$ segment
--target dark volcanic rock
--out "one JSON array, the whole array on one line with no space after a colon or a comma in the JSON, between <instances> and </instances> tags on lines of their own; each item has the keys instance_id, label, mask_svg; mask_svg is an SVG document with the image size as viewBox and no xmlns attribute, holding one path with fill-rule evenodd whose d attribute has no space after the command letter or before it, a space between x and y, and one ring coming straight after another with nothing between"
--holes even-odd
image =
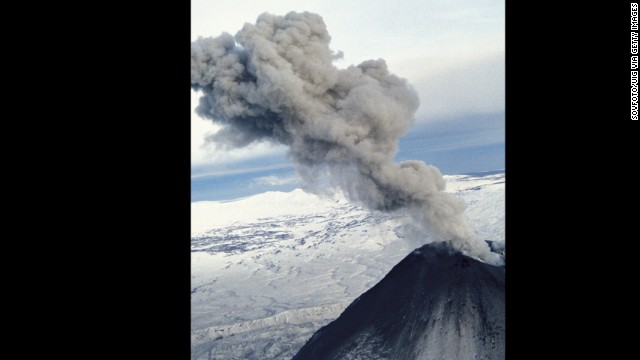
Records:
<instances>
[{"instance_id":1,"label":"dark volcanic rock","mask_svg":"<svg viewBox=\"0 0 640 360\"><path fill-rule=\"evenodd\" d=\"M298 360L325 359L387 359L392 360L415 359L504 359L504 307L504 267L495 267L457 253L452 253L442 245L428 244L414 251L393 268L380 282L353 302L336 320L317 331L293 359Z\"/></svg>"}]
</instances>

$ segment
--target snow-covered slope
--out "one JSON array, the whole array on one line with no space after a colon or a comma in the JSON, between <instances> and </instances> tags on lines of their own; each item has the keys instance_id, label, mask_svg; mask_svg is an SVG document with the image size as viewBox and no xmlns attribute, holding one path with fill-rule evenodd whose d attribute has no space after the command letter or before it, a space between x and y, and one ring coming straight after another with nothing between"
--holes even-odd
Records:
<instances>
[{"instance_id":1,"label":"snow-covered slope","mask_svg":"<svg viewBox=\"0 0 640 360\"><path fill-rule=\"evenodd\" d=\"M340 198L326 199L297 190L287 193L271 192L232 201L192 203L192 359L290 359L316 330L338 317L347 305L379 281L404 257L422 244L410 240L411 227L404 224L402 213L394 214L371 212ZM482 238L504 242L504 173L484 176L448 176L447 190L460 195L468 205L467 213L473 226Z\"/></svg>"}]
</instances>

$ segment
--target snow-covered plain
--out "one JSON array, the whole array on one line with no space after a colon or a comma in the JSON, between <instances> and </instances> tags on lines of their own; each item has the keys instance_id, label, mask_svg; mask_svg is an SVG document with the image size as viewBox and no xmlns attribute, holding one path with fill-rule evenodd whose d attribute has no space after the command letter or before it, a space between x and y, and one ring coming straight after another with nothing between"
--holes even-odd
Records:
<instances>
[{"instance_id":1,"label":"snow-covered plain","mask_svg":"<svg viewBox=\"0 0 640 360\"><path fill-rule=\"evenodd\" d=\"M317 329L335 319L356 298L381 280L388 271L414 249L429 241L429 236L416 237L401 212L391 214L369 211L340 197L329 199L306 193L299 189L288 193L270 192L232 201L192 202L192 277L191 281L192 335L192 359L291 359ZM484 176L445 176L448 191L458 194L467 204L466 214L480 238L504 243L504 173L489 173Z\"/></svg>"}]
</instances>

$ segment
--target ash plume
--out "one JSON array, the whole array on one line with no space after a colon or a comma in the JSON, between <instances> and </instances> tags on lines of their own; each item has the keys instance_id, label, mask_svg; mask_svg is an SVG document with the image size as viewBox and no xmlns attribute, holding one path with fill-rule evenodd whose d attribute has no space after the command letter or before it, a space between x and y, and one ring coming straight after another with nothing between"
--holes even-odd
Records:
<instances>
[{"instance_id":1,"label":"ash plume","mask_svg":"<svg viewBox=\"0 0 640 360\"><path fill-rule=\"evenodd\" d=\"M370 208L385 211L406 208L417 223L438 234L456 250L494 264L500 262L499 256L491 252L485 242L477 239L463 215L464 202L452 195L444 192L445 182L438 169L421 161L393 162L399 138L412 126L419 103L417 92L404 80L390 73L383 59L371 60L343 69L337 68L331 63L343 55L328 48L331 38L321 17L316 14L291 12L282 17L266 13L259 16L255 25L247 23L235 36L223 32L219 37L200 38L191 45L191 88L203 93L196 111L199 115L225 126L208 139L223 148L241 147L257 141L268 140L288 145L290 154L303 178L312 183L319 173L328 174L333 184L338 185L350 199L361 202Z\"/></svg>"}]
</instances>

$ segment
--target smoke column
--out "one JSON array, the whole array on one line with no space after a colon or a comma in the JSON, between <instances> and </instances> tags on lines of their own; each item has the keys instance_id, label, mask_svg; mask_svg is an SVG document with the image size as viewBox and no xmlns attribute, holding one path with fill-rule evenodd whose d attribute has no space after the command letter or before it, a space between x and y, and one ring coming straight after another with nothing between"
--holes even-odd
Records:
<instances>
[{"instance_id":1,"label":"smoke column","mask_svg":"<svg viewBox=\"0 0 640 360\"><path fill-rule=\"evenodd\" d=\"M399 138L412 126L419 101L416 91L404 80L390 73L384 60L370 60L343 70L337 68L331 63L343 55L329 49L330 37L322 19L318 14L289 12L285 17L263 13L254 25L247 23L234 37L226 32L215 38L200 38L191 45L191 87L204 93L196 110L199 115L225 126L210 139L223 148L241 147L256 141L267 140L288 145L292 157L307 181L313 181L317 172L329 174L332 182L340 187L350 199L364 203L369 208L388 211L405 207L417 223L439 235L455 249L493 264L501 262L497 255L491 252L485 242L477 238L463 215L464 205L462 200L444 192L445 182L438 169L421 161L393 162Z\"/></svg>"}]
</instances>

